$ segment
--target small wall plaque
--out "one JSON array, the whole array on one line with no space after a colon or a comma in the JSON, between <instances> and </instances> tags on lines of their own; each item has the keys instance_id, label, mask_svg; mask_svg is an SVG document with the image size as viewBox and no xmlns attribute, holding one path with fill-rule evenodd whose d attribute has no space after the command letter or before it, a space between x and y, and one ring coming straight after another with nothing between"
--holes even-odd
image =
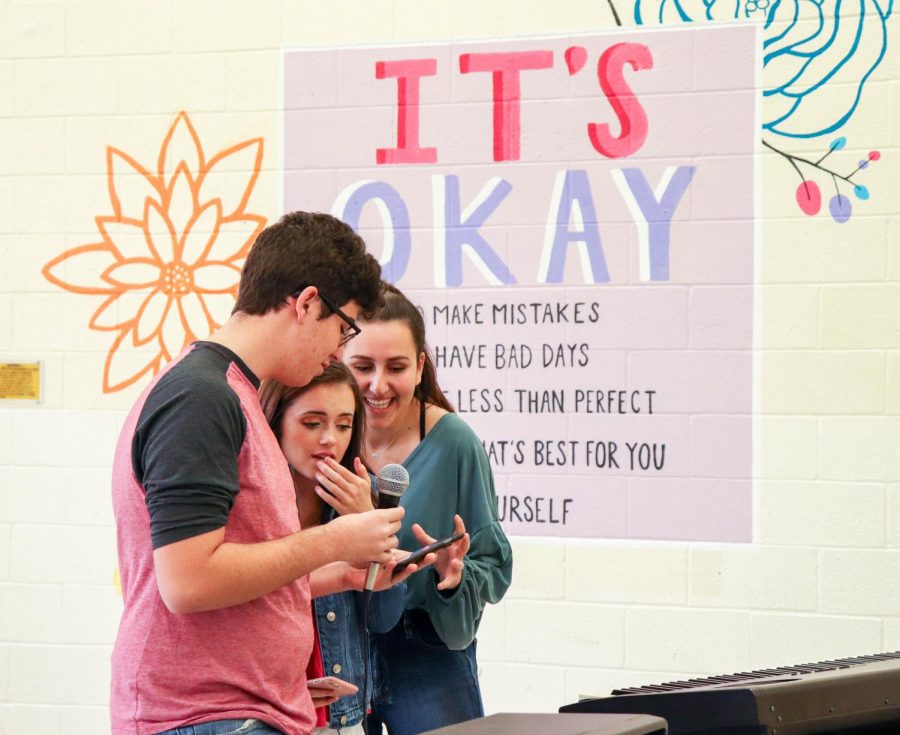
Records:
<instances>
[{"instance_id":1,"label":"small wall plaque","mask_svg":"<svg viewBox=\"0 0 900 735\"><path fill-rule=\"evenodd\" d=\"M41 365L38 361L31 363L0 363L0 400L18 400L41 401L41 382L40 375Z\"/></svg>"}]
</instances>

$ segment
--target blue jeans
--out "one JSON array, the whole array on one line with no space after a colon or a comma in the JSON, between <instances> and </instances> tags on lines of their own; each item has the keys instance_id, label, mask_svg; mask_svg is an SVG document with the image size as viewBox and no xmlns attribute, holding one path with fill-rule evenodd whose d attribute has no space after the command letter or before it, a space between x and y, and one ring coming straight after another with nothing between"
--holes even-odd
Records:
<instances>
[{"instance_id":1,"label":"blue jeans","mask_svg":"<svg viewBox=\"0 0 900 735\"><path fill-rule=\"evenodd\" d=\"M252 719L230 719L206 722L199 724L180 727L157 734L160 735L265 735L284 735L281 731L275 729L260 720Z\"/></svg>"},{"instance_id":2,"label":"blue jeans","mask_svg":"<svg viewBox=\"0 0 900 735\"><path fill-rule=\"evenodd\" d=\"M386 725L389 735L413 735L483 716L484 712L478 680L475 641L462 651L449 650L440 639L423 610L408 610L399 624L391 632L377 637L378 652L384 669L383 687L386 691L384 696L376 699L368 724L368 735L380 733L382 724Z\"/></svg>"}]
</instances>

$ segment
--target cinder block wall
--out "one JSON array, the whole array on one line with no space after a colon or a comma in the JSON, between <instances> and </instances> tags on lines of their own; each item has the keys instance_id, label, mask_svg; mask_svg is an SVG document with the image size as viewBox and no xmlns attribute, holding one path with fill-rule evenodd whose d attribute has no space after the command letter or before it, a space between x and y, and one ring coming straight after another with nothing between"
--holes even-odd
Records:
<instances>
[{"instance_id":1,"label":"cinder block wall","mask_svg":"<svg viewBox=\"0 0 900 735\"><path fill-rule=\"evenodd\" d=\"M106 733L109 662L121 602L113 584L116 546L107 484L119 422L144 381L114 393L103 393L101 380L110 334L86 328L103 297L64 292L41 275L41 267L68 248L99 240L94 217L111 214L106 172L106 146L120 148L152 167L163 137L179 111L187 111L209 154L254 136L265 139L262 168L247 209L271 220L280 215L280 47L387 43L593 31L615 25L606 3L457 1L225 2L22 2L0 1L0 362L43 361L44 397L42 404L0 404L0 733ZM898 30L888 21L888 49L844 134L861 159L877 148L882 158L865 177L872 194L845 224L801 214L793 200L797 179L777 155L761 156L756 451L755 544L738 545L515 539L516 576L506 600L487 612L478 643L487 711L553 711L583 693L608 691L611 687L900 648L900 211ZM812 157L827 147L829 137L795 144L794 150ZM623 22L631 25L630 7L618 6Z\"/></svg>"}]
</instances>

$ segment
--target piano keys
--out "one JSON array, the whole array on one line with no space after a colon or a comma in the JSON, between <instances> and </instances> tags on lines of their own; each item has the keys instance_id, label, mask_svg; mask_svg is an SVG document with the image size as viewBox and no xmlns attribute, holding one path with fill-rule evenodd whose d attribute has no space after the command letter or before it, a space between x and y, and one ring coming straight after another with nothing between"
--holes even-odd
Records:
<instances>
[{"instance_id":1,"label":"piano keys","mask_svg":"<svg viewBox=\"0 0 900 735\"><path fill-rule=\"evenodd\" d=\"M708 677L614 690L609 697L587 698L560 708L559 712L627 713L655 715L667 720L670 735L865 735L877 733L900 733L900 651Z\"/></svg>"}]
</instances>

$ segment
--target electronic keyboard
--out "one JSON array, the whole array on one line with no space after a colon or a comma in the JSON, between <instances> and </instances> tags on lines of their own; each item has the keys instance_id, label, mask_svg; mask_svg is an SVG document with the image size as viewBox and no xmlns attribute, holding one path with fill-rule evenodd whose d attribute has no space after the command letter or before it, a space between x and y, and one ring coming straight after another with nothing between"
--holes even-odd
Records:
<instances>
[{"instance_id":1,"label":"electronic keyboard","mask_svg":"<svg viewBox=\"0 0 900 735\"><path fill-rule=\"evenodd\" d=\"M609 697L585 698L560 708L560 712L649 714L667 719L670 735L852 735L867 735L871 733L900 733L900 655L900 651L812 663L614 690Z\"/></svg>"}]
</instances>

